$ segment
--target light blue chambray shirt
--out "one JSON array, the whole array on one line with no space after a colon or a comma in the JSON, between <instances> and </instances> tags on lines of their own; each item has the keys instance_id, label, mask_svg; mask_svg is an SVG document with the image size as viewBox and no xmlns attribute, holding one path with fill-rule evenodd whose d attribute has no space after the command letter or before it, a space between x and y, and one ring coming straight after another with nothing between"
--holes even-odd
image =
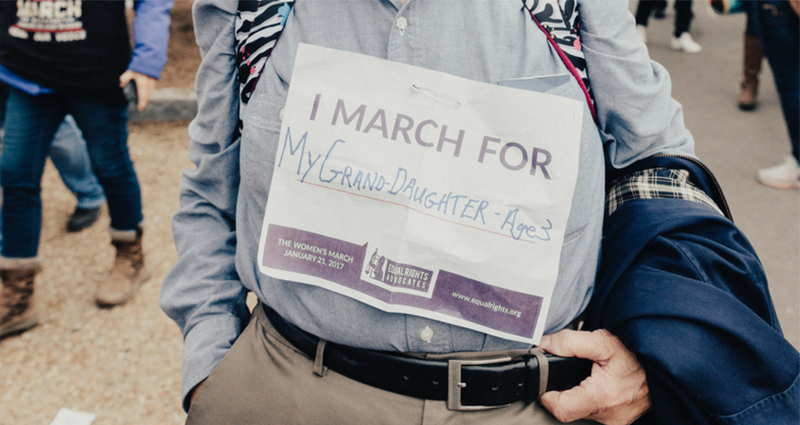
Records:
<instances>
[{"instance_id":1,"label":"light blue chambray shirt","mask_svg":"<svg viewBox=\"0 0 800 425\"><path fill-rule=\"evenodd\" d=\"M522 344L416 316L387 313L341 295L317 287L273 279L258 272L256 258L280 128L279 112L285 103L298 42L357 52L493 84L507 79L568 73L566 68L518 0L407 0L403 6L398 0L297 0L246 110L242 139L231 141L238 114L233 25L237 5L235 0L197 0L194 7L195 29L204 59L196 80L200 111L190 127L191 145L188 154L198 169L185 172L181 184L181 208L172 221L179 260L163 283L161 303L166 313L178 323L185 335L183 396L210 373L239 335L248 315L244 297L249 290L297 326L326 340L357 347L406 352L443 352L494 350L526 347ZM636 160L657 153L693 155L693 139L684 126L680 105L671 98L671 84L666 70L649 59L645 45L639 39L625 0L581 0L582 43L597 104L599 129L585 107L579 169L556 286L546 324L547 333L562 329L584 310L591 296L598 261L603 215L605 163L621 168ZM586 102L575 80L549 92ZM433 338L426 342L420 335L425 328L433 329Z\"/></svg>"}]
</instances>

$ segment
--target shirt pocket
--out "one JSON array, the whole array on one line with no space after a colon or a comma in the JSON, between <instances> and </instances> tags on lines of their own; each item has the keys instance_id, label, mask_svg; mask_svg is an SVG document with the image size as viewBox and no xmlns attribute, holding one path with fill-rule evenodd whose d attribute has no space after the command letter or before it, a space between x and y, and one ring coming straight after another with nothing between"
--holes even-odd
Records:
<instances>
[{"instance_id":1,"label":"shirt pocket","mask_svg":"<svg viewBox=\"0 0 800 425\"><path fill-rule=\"evenodd\" d=\"M279 133L281 129L284 104L283 99L275 101L259 96L254 96L246 108L245 114L242 117L245 130L250 125L254 125L262 129Z\"/></svg>"},{"instance_id":2,"label":"shirt pocket","mask_svg":"<svg viewBox=\"0 0 800 425\"><path fill-rule=\"evenodd\" d=\"M540 76L534 76L510 79L497 80L497 85L507 87L563 97L578 100L582 100L581 90L577 83L572 75L568 73L559 74Z\"/></svg>"}]
</instances>

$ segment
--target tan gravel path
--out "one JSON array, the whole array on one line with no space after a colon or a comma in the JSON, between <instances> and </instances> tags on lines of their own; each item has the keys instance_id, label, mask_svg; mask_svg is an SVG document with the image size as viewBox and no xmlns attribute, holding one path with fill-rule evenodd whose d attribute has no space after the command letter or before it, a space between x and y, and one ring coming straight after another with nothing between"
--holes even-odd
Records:
<instances>
[{"instance_id":1,"label":"tan gravel path","mask_svg":"<svg viewBox=\"0 0 800 425\"><path fill-rule=\"evenodd\" d=\"M96 285L113 262L113 252L108 231L109 221L106 211L94 226L77 234L65 233L66 222L75 205L74 197L63 185L52 165L48 164L43 181L43 229L39 254L45 266L37 281L36 294L42 315L42 323L31 331L0 341L0 425L48 425L61 407L97 414L94 425L182 424L186 419L179 402L182 339L176 325L163 314L157 303L161 282L176 258L169 219L178 207L178 183L182 170L193 167L185 155L188 144L187 122L131 124L129 146L141 184L146 227L144 244L153 276L141 289L135 298L122 306L106 310L95 307L93 298Z\"/></svg>"}]
</instances>

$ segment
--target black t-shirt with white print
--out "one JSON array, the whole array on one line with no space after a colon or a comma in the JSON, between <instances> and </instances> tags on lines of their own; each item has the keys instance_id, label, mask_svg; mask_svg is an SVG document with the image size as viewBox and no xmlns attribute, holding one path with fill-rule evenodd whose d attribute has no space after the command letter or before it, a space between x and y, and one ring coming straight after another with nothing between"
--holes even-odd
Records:
<instances>
[{"instance_id":1,"label":"black t-shirt with white print","mask_svg":"<svg viewBox=\"0 0 800 425\"><path fill-rule=\"evenodd\" d=\"M85 96L108 102L125 102L119 86L119 77L127 68L131 54L124 0L18 0L14 1L0 1L0 63L25 79L61 93Z\"/></svg>"}]
</instances>

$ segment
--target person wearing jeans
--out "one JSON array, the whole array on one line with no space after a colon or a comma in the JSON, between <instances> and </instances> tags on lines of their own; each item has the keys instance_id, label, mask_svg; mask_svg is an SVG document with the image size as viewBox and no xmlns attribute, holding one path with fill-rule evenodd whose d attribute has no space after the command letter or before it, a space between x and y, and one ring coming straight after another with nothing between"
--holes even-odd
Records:
<instances>
[{"instance_id":1,"label":"person wearing jeans","mask_svg":"<svg viewBox=\"0 0 800 425\"><path fill-rule=\"evenodd\" d=\"M82 230L92 225L99 216L100 207L106 202L103 190L92 170L85 142L82 137L82 133L71 115L67 115L56 131L50 150L49 155L62 180L69 190L76 195L77 201L76 207L67 224L67 230L73 232Z\"/></svg>"},{"instance_id":2,"label":"person wearing jeans","mask_svg":"<svg viewBox=\"0 0 800 425\"><path fill-rule=\"evenodd\" d=\"M142 219L140 189L127 148L127 105L112 107L101 106L89 101L52 94L32 96L12 88L9 96L7 122L17 123L6 128L0 167L4 193L2 228L6 241L2 253L5 258L28 258L37 256L41 222L40 183L46 158L50 150L50 142L65 116L67 111L71 113L87 141L87 145L94 172L106 192L112 229L135 230Z\"/></svg>"},{"instance_id":3,"label":"person wearing jeans","mask_svg":"<svg viewBox=\"0 0 800 425\"><path fill-rule=\"evenodd\" d=\"M130 299L148 278L143 249L143 221L140 188L127 147L127 101L122 88L131 82L135 83L139 110L143 109L150 97L165 64L172 0L133 0L135 13L133 50L129 38L124 1L73 2L64 10L50 0L37 2L0 2L0 65L20 77L9 93L5 133L0 170L3 188L2 230L5 240L0 261L2 288L0 295L0 337L27 330L39 322L33 299L35 278L42 267L37 256L42 219L40 183L46 159L55 133L66 116L71 115L86 140L92 169L105 193L110 217L111 242L116 251L114 263L107 277L99 283L95 298L97 304L106 307L121 304ZM37 12L45 10L45 5L59 11L58 16Z\"/></svg>"},{"instance_id":4,"label":"person wearing jeans","mask_svg":"<svg viewBox=\"0 0 800 425\"><path fill-rule=\"evenodd\" d=\"M751 18L755 19L756 28L762 44L762 48L772 71L779 96L784 117L788 129L791 145L791 156L787 155L781 164L759 170L757 174L758 181L767 186L783 189L800 189L800 41L800 19L797 15L800 11L800 1L769 0L749 2L751 8Z\"/></svg>"},{"instance_id":5,"label":"person wearing jeans","mask_svg":"<svg viewBox=\"0 0 800 425\"><path fill-rule=\"evenodd\" d=\"M105 203L105 197L101 186L92 172L86 145L81 132L72 117L68 115L58 128L53 139L49 155L64 184L76 197L77 201L75 209L67 223L67 231L74 232L80 231L94 224L98 219L101 206ZM2 143L9 87L0 83L0 143ZM0 73L9 71L0 69ZM0 243L3 237L0 233Z\"/></svg>"}]
</instances>

